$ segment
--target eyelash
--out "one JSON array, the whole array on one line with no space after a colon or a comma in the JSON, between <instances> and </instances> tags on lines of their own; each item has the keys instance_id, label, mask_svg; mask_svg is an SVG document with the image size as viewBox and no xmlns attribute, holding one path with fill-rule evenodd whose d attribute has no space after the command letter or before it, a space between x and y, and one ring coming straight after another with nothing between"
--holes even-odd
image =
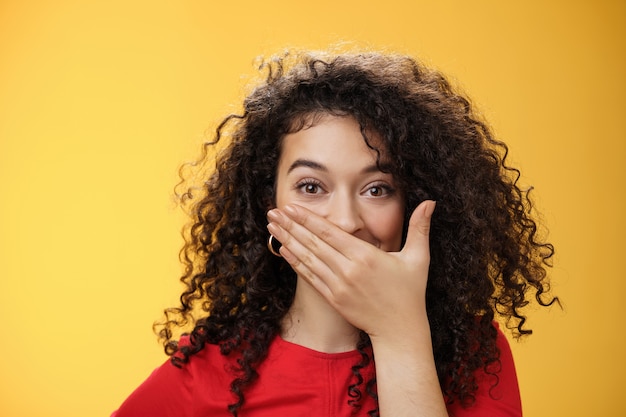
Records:
<instances>
[{"instance_id":1,"label":"eyelash","mask_svg":"<svg viewBox=\"0 0 626 417\"><path fill-rule=\"evenodd\" d=\"M382 191L382 195L377 195L372 197L382 197L390 195L394 193L395 189L388 185L383 183L379 183L381 184L374 184L369 187L368 187L367 191L369 191L375 188L379 189Z\"/></svg>"},{"instance_id":2,"label":"eyelash","mask_svg":"<svg viewBox=\"0 0 626 417\"><path fill-rule=\"evenodd\" d=\"M296 184L295 188L305 193L306 194L317 194L317 192L313 193L310 193L306 191L306 187L310 186L314 186L317 187L316 191L318 191L317 189L321 188L321 182L318 181L313 179L304 179Z\"/></svg>"}]
</instances>

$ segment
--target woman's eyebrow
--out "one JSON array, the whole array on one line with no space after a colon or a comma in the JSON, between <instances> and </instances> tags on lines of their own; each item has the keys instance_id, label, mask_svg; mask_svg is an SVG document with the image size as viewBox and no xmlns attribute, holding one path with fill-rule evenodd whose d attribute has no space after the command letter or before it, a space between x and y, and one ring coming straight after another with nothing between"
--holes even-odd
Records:
<instances>
[{"instance_id":1,"label":"woman's eyebrow","mask_svg":"<svg viewBox=\"0 0 626 417\"><path fill-rule=\"evenodd\" d=\"M288 173L299 167L306 167L325 172L328 172L328 169L323 165L315 161L310 160L306 159L298 159L292 163L288 170Z\"/></svg>"},{"instance_id":2,"label":"woman's eyebrow","mask_svg":"<svg viewBox=\"0 0 626 417\"><path fill-rule=\"evenodd\" d=\"M320 171L324 172L328 172L328 168L322 164L318 162L312 160L306 159L298 159L292 163L288 170L288 174L295 169L301 167L306 167L314 169ZM390 168L389 164L382 164L380 165L374 164L367 166L361 170L361 174L365 174L379 172L389 172Z\"/></svg>"}]
</instances>

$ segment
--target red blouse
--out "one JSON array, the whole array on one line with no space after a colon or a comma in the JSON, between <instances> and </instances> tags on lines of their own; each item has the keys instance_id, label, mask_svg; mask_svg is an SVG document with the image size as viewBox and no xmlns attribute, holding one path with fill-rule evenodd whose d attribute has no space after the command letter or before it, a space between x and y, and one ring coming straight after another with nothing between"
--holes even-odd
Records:
<instances>
[{"instance_id":1,"label":"red blouse","mask_svg":"<svg viewBox=\"0 0 626 417\"><path fill-rule=\"evenodd\" d=\"M360 355L357 351L329 354L316 351L285 341L277 336L270 346L267 358L258 367L259 379L244 391L245 404L239 411L239 417L314 416L338 417L343 416L368 416L367 412L375 408L375 401L364 392L361 407L357 410L348 403L348 386L355 382L350 368L360 360ZM169 360L153 372L125 401L111 417L232 417L226 406L236 401L229 388L232 378L231 370L235 359L221 355L217 345L206 345L201 352L191 357L189 362L181 368L174 367ZM501 369L497 376L498 384L493 388L496 377L485 375L482 371L477 374L479 385L474 406L465 410L455 403L447 408L451 417L521 416L521 402L513 359L507 340L499 329L497 343L501 353ZM374 375L374 365L361 370L365 382Z\"/></svg>"}]
</instances>

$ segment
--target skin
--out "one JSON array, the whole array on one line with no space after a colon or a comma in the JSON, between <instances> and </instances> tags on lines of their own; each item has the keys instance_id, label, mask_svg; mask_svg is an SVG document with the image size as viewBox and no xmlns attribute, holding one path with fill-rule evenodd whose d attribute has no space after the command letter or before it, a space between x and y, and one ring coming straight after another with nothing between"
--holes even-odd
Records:
<instances>
[{"instance_id":1,"label":"skin","mask_svg":"<svg viewBox=\"0 0 626 417\"><path fill-rule=\"evenodd\" d=\"M429 262L429 238L430 220L436 204L432 201L425 201L416 208L410 219L405 245L401 248L404 211L404 198L395 188L393 177L376 169L376 153L365 144L358 123L350 117L325 116L312 126L285 136L277 173L276 192L276 208L268 212L268 230L283 244L279 252L297 273L298 281L294 302L282 326L282 335L286 340L324 352L337 352L354 349L360 328L369 334L374 350L380 413L382 417L423 416L448 416L435 369L429 323L426 315L425 296ZM376 146L376 135L370 134L371 143Z\"/></svg>"}]
</instances>

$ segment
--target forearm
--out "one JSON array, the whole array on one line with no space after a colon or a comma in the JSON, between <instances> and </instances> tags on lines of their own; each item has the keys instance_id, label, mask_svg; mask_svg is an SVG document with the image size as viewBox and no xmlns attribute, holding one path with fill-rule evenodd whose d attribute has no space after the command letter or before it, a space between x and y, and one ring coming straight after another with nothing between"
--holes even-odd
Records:
<instances>
[{"instance_id":1,"label":"forearm","mask_svg":"<svg viewBox=\"0 0 626 417\"><path fill-rule=\"evenodd\" d=\"M397 340L381 339L372 338L372 345L374 349L380 417L439 417L448 416L445 404L438 380L432 348L432 344L429 329L426 325L426 331L422 331L417 334L405 334Z\"/></svg>"}]
</instances>

